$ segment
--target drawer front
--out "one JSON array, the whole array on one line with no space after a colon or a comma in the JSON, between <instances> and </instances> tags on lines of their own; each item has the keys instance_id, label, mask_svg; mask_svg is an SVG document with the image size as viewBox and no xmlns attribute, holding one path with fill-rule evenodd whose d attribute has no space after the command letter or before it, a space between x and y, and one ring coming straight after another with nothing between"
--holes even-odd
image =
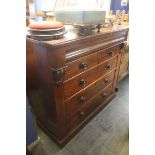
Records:
<instances>
[{"instance_id":1,"label":"drawer front","mask_svg":"<svg viewBox=\"0 0 155 155\"><path fill-rule=\"evenodd\" d=\"M98 53L98 57L99 63L100 63L108 59L116 56L119 52L119 46L114 46L116 47L113 47L99 51Z\"/></svg>"},{"instance_id":2,"label":"drawer front","mask_svg":"<svg viewBox=\"0 0 155 155\"><path fill-rule=\"evenodd\" d=\"M75 112L79 110L78 109L85 105L88 101L89 100L96 94L96 84L93 84L93 85L84 90L78 94L67 101L65 102L66 108L66 117L68 118L72 117L72 114L73 116Z\"/></svg>"},{"instance_id":3,"label":"drawer front","mask_svg":"<svg viewBox=\"0 0 155 155\"><path fill-rule=\"evenodd\" d=\"M65 100L73 95L83 89L88 85L97 79L98 75L98 68L96 67L92 69L84 73L83 73L80 75L66 82L64 82L64 96Z\"/></svg>"},{"instance_id":4,"label":"drawer front","mask_svg":"<svg viewBox=\"0 0 155 155\"><path fill-rule=\"evenodd\" d=\"M85 92L86 96L85 94L86 99L90 99L92 97L100 91L104 89L106 87L112 83L113 83L115 74L115 70L111 71L110 73L108 73L95 83L95 87L91 87L86 90L85 91Z\"/></svg>"},{"instance_id":5,"label":"drawer front","mask_svg":"<svg viewBox=\"0 0 155 155\"><path fill-rule=\"evenodd\" d=\"M106 87L108 85L112 83L114 79L115 71L113 71L111 72L103 77L103 78L98 81L78 94L67 101L65 102L66 108L66 115L67 117L71 117L78 109L85 105L88 101L89 100L100 91Z\"/></svg>"},{"instance_id":6,"label":"drawer front","mask_svg":"<svg viewBox=\"0 0 155 155\"><path fill-rule=\"evenodd\" d=\"M115 56L115 57L107 61L106 61L98 66L98 72L99 76L102 76L116 68L117 62L117 56Z\"/></svg>"},{"instance_id":7,"label":"drawer front","mask_svg":"<svg viewBox=\"0 0 155 155\"><path fill-rule=\"evenodd\" d=\"M68 119L66 123L68 131L69 130L70 130L74 128L84 121L95 109L101 105L103 105L105 100L112 94L112 83L111 85L101 92L99 93L97 97L96 97L88 103L87 104L86 106L80 109L76 112L75 112L73 116Z\"/></svg>"},{"instance_id":8,"label":"drawer front","mask_svg":"<svg viewBox=\"0 0 155 155\"><path fill-rule=\"evenodd\" d=\"M65 73L64 80L65 80L69 79L85 71L86 70L87 70L94 66L98 64L97 55L97 53L93 53L95 54L91 54L85 57L79 59L75 61L71 62L67 64L66 63L67 68L66 75Z\"/></svg>"}]
</instances>

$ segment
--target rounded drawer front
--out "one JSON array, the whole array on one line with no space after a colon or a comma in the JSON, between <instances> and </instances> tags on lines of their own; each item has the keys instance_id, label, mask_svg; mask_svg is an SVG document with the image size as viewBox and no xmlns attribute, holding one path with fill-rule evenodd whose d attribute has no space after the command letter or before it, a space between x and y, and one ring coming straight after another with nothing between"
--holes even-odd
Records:
<instances>
[{"instance_id":1,"label":"rounded drawer front","mask_svg":"<svg viewBox=\"0 0 155 155\"><path fill-rule=\"evenodd\" d=\"M83 73L80 75L68 81L64 82L64 96L65 100L77 93L81 90L85 88L86 86L90 84L94 81L98 79L97 78L98 74L97 75L98 68L96 67L92 69L91 69L84 73Z\"/></svg>"},{"instance_id":2,"label":"rounded drawer front","mask_svg":"<svg viewBox=\"0 0 155 155\"><path fill-rule=\"evenodd\" d=\"M116 68L117 62L117 56L115 56L115 57L107 61L106 61L98 66L99 69L98 70L99 76L102 76L107 73L111 71Z\"/></svg>"},{"instance_id":3,"label":"rounded drawer front","mask_svg":"<svg viewBox=\"0 0 155 155\"><path fill-rule=\"evenodd\" d=\"M99 51L98 54L99 63L100 63L106 60L115 56L119 53L119 46L114 46L116 47L113 47Z\"/></svg>"},{"instance_id":4,"label":"rounded drawer front","mask_svg":"<svg viewBox=\"0 0 155 155\"><path fill-rule=\"evenodd\" d=\"M66 121L68 131L69 130L71 130L80 124L94 112L95 112L96 109L105 104L108 98L112 93L112 84L111 84L102 91L98 93L98 95L84 106L84 107L81 108L75 112L74 113L72 116L73 117L69 117Z\"/></svg>"},{"instance_id":5,"label":"rounded drawer front","mask_svg":"<svg viewBox=\"0 0 155 155\"><path fill-rule=\"evenodd\" d=\"M66 64L67 69L66 70L65 77L64 75L64 80L67 80L85 71L98 64L97 57L97 53L92 53L94 54L91 54L85 57L83 57L77 60Z\"/></svg>"}]
</instances>

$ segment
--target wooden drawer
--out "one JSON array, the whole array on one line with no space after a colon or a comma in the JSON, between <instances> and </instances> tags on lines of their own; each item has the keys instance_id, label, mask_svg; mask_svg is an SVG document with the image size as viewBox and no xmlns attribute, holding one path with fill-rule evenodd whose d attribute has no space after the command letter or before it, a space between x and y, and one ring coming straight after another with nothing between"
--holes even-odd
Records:
<instances>
[{"instance_id":1,"label":"wooden drawer","mask_svg":"<svg viewBox=\"0 0 155 155\"><path fill-rule=\"evenodd\" d=\"M66 75L65 73L64 80L65 80L69 79L85 71L86 70L87 70L94 66L98 64L97 55L97 53L94 53L89 55L85 57L84 57L72 62L66 64L67 68Z\"/></svg>"},{"instance_id":2,"label":"wooden drawer","mask_svg":"<svg viewBox=\"0 0 155 155\"><path fill-rule=\"evenodd\" d=\"M98 92L103 89L110 84L113 83L115 75L115 70L113 70L111 71L104 76L98 81L97 81L95 85L96 85L96 92ZM87 97L89 95L90 97L91 93L90 96L88 92Z\"/></svg>"},{"instance_id":3,"label":"wooden drawer","mask_svg":"<svg viewBox=\"0 0 155 155\"><path fill-rule=\"evenodd\" d=\"M106 61L100 65L98 67L98 72L99 76L102 76L116 68L117 62L117 56L115 56L115 57L107 61Z\"/></svg>"},{"instance_id":4,"label":"wooden drawer","mask_svg":"<svg viewBox=\"0 0 155 155\"><path fill-rule=\"evenodd\" d=\"M99 63L100 63L108 59L116 56L119 52L119 46L114 46L116 47L107 48L109 49L104 49L98 52L98 57Z\"/></svg>"},{"instance_id":5,"label":"wooden drawer","mask_svg":"<svg viewBox=\"0 0 155 155\"><path fill-rule=\"evenodd\" d=\"M85 119L89 117L89 115L93 113L97 107L98 108L101 105L105 104L106 99L112 94L112 84L111 84L102 91L92 100L86 104L87 105L83 107L76 112L75 111L74 115L67 120L66 121L67 129L70 130L74 128L84 121Z\"/></svg>"},{"instance_id":6,"label":"wooden drawer","mask_svg":"<svg viewBox=\"0 0 155 155\"><path fill-rule=\"evenodd\" d=\"M86 89L79 93L78 94L67 101L65 102L66 108L66 117L69 118L73 116L75 112L79 110L79 108L80 108L85 105L88 101L89 100L94 96L97 91L96 92L97 88L96 90L96 84L94 84L92 85Z\"/></svg>"},{"instance_id":7,"label":"wooden drawer","mask_svg":"<svg viewBox=\"0 0 155 155\"><path fill-rule=\"evenodd\" d=\"M93 97L100 91L106 87L108 85L112 83L114 79L115 71L113 71L109 73L103 77L95 83L81 92L79 93L78 94L67 101L65 102L66 108L66 115L67 117L71 117L77 110L83 106Z\"/></svg>"},{"instance_id":8,"label":"wooden drawer","mask_svg":"<svg viewBox=\"0 0 155 155\"><path fill-rule=\"evenodd\" d=\"M88 71L66 82L64 82L64 96L65 100L73 95L83 89L88 85L90 84L97 79L98 75L98 68L96 67L92 69L91 69Z\"/></svg>"}]
</instances>

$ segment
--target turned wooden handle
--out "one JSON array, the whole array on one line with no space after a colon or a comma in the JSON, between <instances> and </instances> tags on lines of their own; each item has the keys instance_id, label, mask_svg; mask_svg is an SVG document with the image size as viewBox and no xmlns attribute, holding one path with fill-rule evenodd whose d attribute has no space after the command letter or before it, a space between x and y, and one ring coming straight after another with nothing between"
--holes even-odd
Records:
<instances>
[{"instance_id":1,"label":"turned wooden handle","mask_svg":"<svg viewBox=\"0 0 155 155\"><path fill-rule=\"evenodd\" d=\"M80 112L80 115L83 116L86 114L84 112Z\"/></svg>"},{"instance_id":2,"label":"turned wooden handle","mask_svg":"<svg viewBox=\"0 0 155 155\"><path fill-rule=\"evenodd\" d=\"M106 84L110 82L110 80L106 78L105 77L104 81Z\"/></svg>"},{"instance_id":3,"label":"turned wooden handle","mask_svg":"<svg viewBox=\"0 0 155 155\"><path fill-rule=\"evenodd\" d=\"M81 96L79 99L80 103L84 102L86 99L84 96Z\"/></svg>"},{"instance_id":4,"label":"turned wooden handle","mask_svg":"<svg viewBox=\"0 0 155 155\"><path fill-rule=\"evenodd\" d=\"M107 97L108 94L104 92L105 93L101 93L101 94L103 98Z\"/></svg>"},{"instance_id":5,"label":"turned wooden handle","mask_svg":"<svg viewBox=\"0 0 155 155\"><path fill-rule=\"evenodd\" d=\"M80 81L80 85L83 85L87 83L88 82L84 79L81 79Z\"/></svg>"},{"instance_id":6,"label":"turned wooden handle","mask_svg":"<svg viewBox=\"0 0 155 155\"><path fill-rule=\"evenodd\" d=\"M114 51L108 51L108 55L110 56L114 56Z\"/></svg>"},{"instance_id":7,"label":"turned wooden handle","mask_svg":"<svg viewBox=\"0 0 155 155\"><path fill-rule=\"evenodd\" d=\"M107 64L105 68L107 69L105 70L109 70L113 67L112 66L111 64Z\"/></svg>"},{"instance_id":8,"label":"turned wooden handle","mask_svg":"<svg viewBox=\"0 0 155 155\"><path fill-rule=\"evenodd\" d=\"M89 64L83 63L80 64L80 69L87 69L88 65Z\"/></svg>"}]
</instances>

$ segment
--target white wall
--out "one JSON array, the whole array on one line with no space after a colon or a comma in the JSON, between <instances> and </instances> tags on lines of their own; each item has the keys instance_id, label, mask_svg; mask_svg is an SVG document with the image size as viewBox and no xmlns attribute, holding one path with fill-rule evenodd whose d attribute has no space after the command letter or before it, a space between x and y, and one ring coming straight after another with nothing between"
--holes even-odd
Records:
<instances>
[{"instance_id":1,"label":"white wall","mask_svg":"<svg viewBox=\"0 0 155 155\"><path fill-rule=\"evenodd\" d=\"M110 8L111 0L104 0L103 7L103 9L107 12L109 12Z\"/></svg>"},{"instance_id":2,"label":"white wall","mask_svg":"<svg viewBox=\"0 0 155 155\"><path fill-rule=\"evenodd\" d=\"M53 10L54 5L56 0L34 0L36 11L43 10L48 11ZM83 6L88 6L87 3L90 5L91 5L91 2L95 8L96 6L96 0L79 0L79 3L83 4ZM111 0L101 0L100 1L101 4L102 2L103 1L103 7L102 7L105 11L109 11L110 7ZM57 0L59 1L61 0Z\"/></svg>"},{"instance_id":3,"label":"white wall","mask_svg":"<svg viewBox=\"0 0 155 155\"><path fill-rule=\"evenodd\" d=\"M34 0L35 6L35 10L37 11L41 10L45 11L49 11L53 10L54 4L55 4L55 0Z\"/></svg>"},{"instance_id":4,"label":"white wall","mask_svg":"<svg viewBox=\"0 0 155 155\"><path fill-rule=\"evenodd\" d=\"M35 10L37 11L41 10L45 11L49 11L53 10L55 3L56 0L34 0L35 6ZM100 3L104 2L103 3L103 7L102 5L103 10L106 10L104 11L109 12L110 8L111 0L100 0ZM96 0L78 0L80 1L78 2L83 4L83 6L87 6L87 7L89 6L85 4L88 3L90 7L91 5L92 7L91 3L95 5L92 6L96 7ZM62 0L58 0L56 1L60 1Z\"/></svg>"}]
</instances>

